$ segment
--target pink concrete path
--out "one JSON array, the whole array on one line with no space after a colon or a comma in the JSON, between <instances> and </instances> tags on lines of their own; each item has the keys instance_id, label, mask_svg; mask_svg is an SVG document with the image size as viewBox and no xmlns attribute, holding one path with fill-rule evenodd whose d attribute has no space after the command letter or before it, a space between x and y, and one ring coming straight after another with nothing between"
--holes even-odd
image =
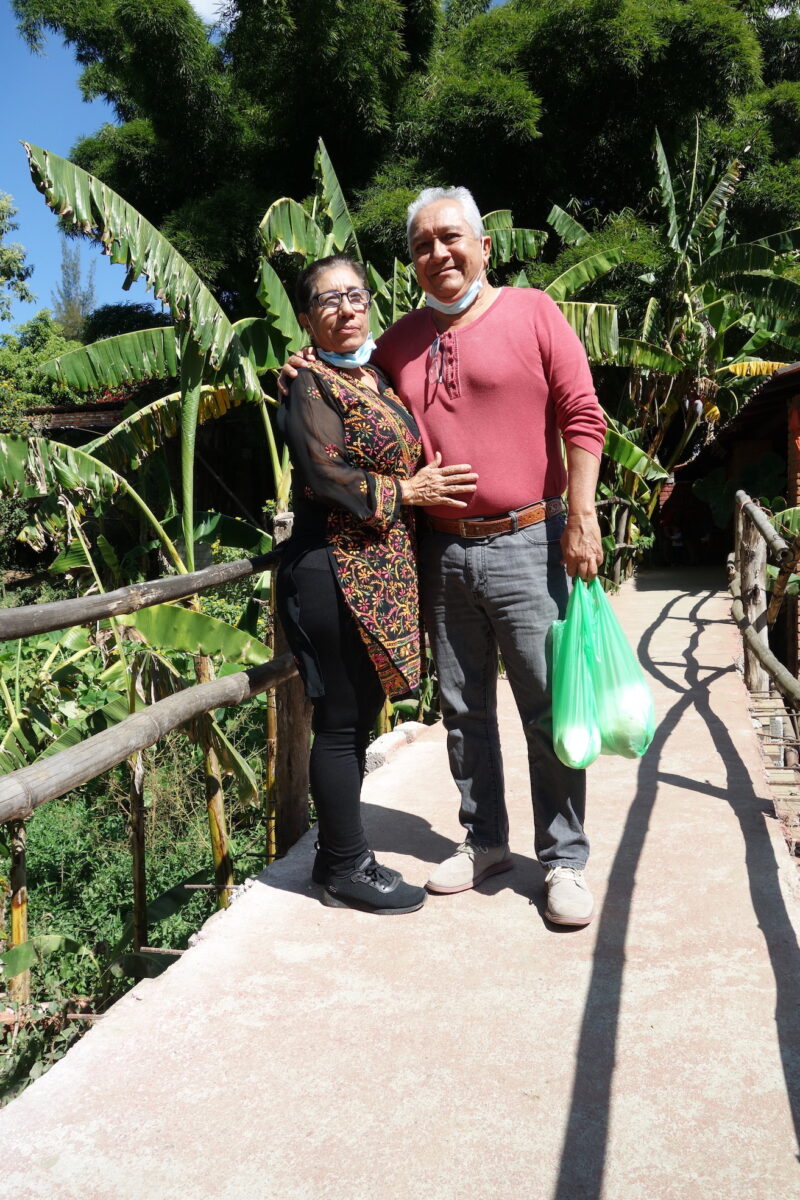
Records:
<instances>
[{"instance_id":1,"label":"pink concrete path","mask_svg":"<svg viewBox=\"0 0 800 1200\"><path fill-rule=\"evenodd\" d=\"M504 684L503 719L515 870L467 894L430 898L422 912L392 919L323 908L308 887L312 835L204 928L196 945L160 979L139 985L49 1073L0 1114L3 1195L14 1200L593 1200L794 1200L800 1197L800 971L796 872L771 817L760 752L741 679L734 666L739 644L720 576L645 574L613 602L652 679L660 723L654 744L641 763L603 757L591 770L589 830L593 845L590 879L599 901L596 921L584 931L553 930L543 923L543 875L532 856L532 828L522 737ZM433 728L368 779L364 800L373 848L416 883L460 840L442 730Z\"/></svg>"}]
</instances>

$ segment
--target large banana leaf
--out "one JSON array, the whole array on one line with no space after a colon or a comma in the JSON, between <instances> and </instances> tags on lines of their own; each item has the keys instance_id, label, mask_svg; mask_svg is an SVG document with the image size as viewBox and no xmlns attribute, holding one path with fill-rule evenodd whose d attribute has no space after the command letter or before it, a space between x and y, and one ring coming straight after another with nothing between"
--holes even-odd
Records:
<instances>
[{"instance_id":1,"label":"large banana leaf","mask_svg":"<svg viewBox=\"0 0 800 1200\"><path fill-rule=\"evenodd\" d=\"M642 325L640 340L649 342L657 323L661 316L658 298L651 297L648 301Z\"/></svg>"},{"instance_id":2,"label":"large banana leaf","mask_svg":"<svg viewBox=\"0 0 800 1200\"><path fill-rule=\"evenodd\" d=\"M134 413L104 435L93 440L83 449L117 471L125 473L138 468L146 457L160 448L171 438L176 437L180 431L181 401L180 392L174 392L155 401ZM233 393L224 387L203 386L198 409L198 424L224 416L229 410L242 402L242 393Z\"/></svg>"},{"instance_id":3,"label":"large banana leaf","mask_svg":"<svg viewBox=\"0 0 800 1200\"><path fill-rule=\"evenodd\" d=\"M770 311L788 321L797 322L800 318L800 286L787 277L742 273L729 276L725 285L749 300L757 312Z\"/></svg>"},{"instance_id":4,"label":"large banana leaf","mask_svg":"<svg viewBox=\"0 0 800 1200\"><path fill-rule=\"evenodd\" d=\"M724 216L726 208L736 189L744 166L739 160L734 159L726 167L716 182L709 195L701 207L688 231L685 244L687 248L702 234L717 227L718 223Z\"/></svg>"},{"instance_id":5,"label":"large banana leaf","mask_svg":"<svg viewBox=\"0 0 800 1200\"><path fill-rule=\"evenodd\" d=\"M194 542L217 543L221 546L244 551L255 556L268 553L272 548L272 539L269 534L246 521L215 512L194 512ZM164 522L164 528L170 536L176 537L182 534L181 516L177 515Z\"/></svg>"},{"instance_id":6,"label":"large banana leaf","mask_svg":"<svg viewBox=\"0 0 800 1200\"><path fill-rule=\"evenodd\" d=\"M614 360L618 352L619 344L617 307L612 305L562 301L557 303L561 311L582 342L590 361L594 363L602 363Z\"/></svg>"},{"instance_id":7,"label":"large banana leaf","mask_svg":"<svg viewBox=\"0 0 800 1200\"><path fill-rule=\"evenodd\" d=\"M535 261L539 256L548 236L546 231L527 228L514 228L511 210L497 210L486 214L482 218L484 228L491 238L492 243L491 262L493 266L509 262L515 258L522 261Z\"/></svg>"},{"instance_id":8,"label":"large banana leaf","mask_svg":"<svg viewBox=\"0 0 800 1200\"><path fill-rule=\"evenodd\" d=\"M51 933L36 936L16 946L5 950L2 956L3 974L8 980L39 964L46 958L56 953L62 954L69 953L90 958L95 962L94 955L89 946L65 935Z\"/></svg>"},{"instance_id":9,"label":"large banana leaf","mask_svg":"<svg viewBox=\"0 0 800 1200\"><path fill-rule=\"evenodd\" d=\"M800 508L796 507L792 507L773 514L769 519L771 524L783 535L788 535L794 537L800 532Z\"/></svg>"},{"instance_id":10,"label":"large banana leaf","mask_svg":"<svg viewBox=\"0 0 800 1200\"><path fill-rule=\"evenodd\" d=\"M269 318L255 317L242 319L233 324L238 336L256 371L260 374L279 368L285 363L290 343L281 330ZM276 402L266 393L261 398L272 404Z\"/></svg>"},{"instance_id":11,"label":"large banana leaf","mask_svg":"<svg viewBox=\"0 0 800 1200\"><path fill-rule=\"evenodd\" d=\"M42 495L42 489L38 482L28 471L29 442L26 438L0 434L0 492L7 497L33 498Z\"/></svg>"},{"instance_id":12,"label":"large banana leaf","mask_svg":"<svg viewBox=\"0 0 800 1200\"><path fill-rule=\"evenodd\" d=\"M737 361L729 364L720 370L726 370L739 377L748 377L770 375L774 374L777 370L788 365L784 362L777 362L754 359L747 361Z\"/></svg>"},{"instance_id":13,"label":"large banana leaf","mask_svg":"<svg viewBox=\"0 0 800 1200\"><path fill-rule=\"evenodd\" d=\"M605 439L604 452L611 460L624 469L631 471L642 479L650 483L668 480L669 474L659 463L638 446L618 432L609 425Z\"/></svg>"},{"instance_id":14,"label":"large banana leaf","mask_svg":"<svg viewBox=\"0 0 800 1200\"><path fill-rule=\"evenodd\" d=\"M267 211L259 226L264 253L270 256L281 250L288 254L297 254L306 260L313 260L331 253L333 246L328 241L314 218L294 199L284 197L274 202Z\"/></svg>"},{"instance_id":15,"label":"large banana leaf","mask_svg":"<svg viewBox=\"0 0 800 1200\"><path fill-rule=\"evenodd\" d=\"M667 239L672 249L677 252L681 251L678 226L678 219L677 208L671 173L664 148L657 129L654 140L654 152L661 204L667 216Z\"/></svg>"},{"instance_id":16,"label":"large banana leaf","mask_svg":"<svg viewBox=\"0 0 800 1200\"><path fill-rule=\"evenodd\" d=\"M129 497L144 516L162 543L179 571L184 572L185 568L171 540L143 500L121 475L87 451L38 437L21 438L5 435L0 437L0 491L7 495L16 495L49 497L64 492L98 503L121 493Z\"/></svg>"},{"instance_id":17,"label":"large banana leaf","mask_svg":"<svg viewBox=\"0 0 800 1200\"><path fill-rule=\"evenodd\" d=\"M240 387L252 400L262 395L258 379L231 323L211 292L166 238L110 188L69 161L29 143L24 143L34 183L55 213L68 219L83 232L100 242L113 263L121 263L127 267L126 286L143 275L158 297L169 303L174 319L189 330L200 355L208 358L213 369L222 371L234 387Z\"/></svg>"},{"instance_id":18,"label":"large banana leaf","mask_svg":"<svg viewBox=\"0 0 800 1200\"><path fill-rule=\"evenodd\" d=\"M574 265L555 279L543 290L556 301L562 301L583 287L606 274L624 259L624 251L620 249L609 249L587 257Z\"/></svg>"},{"instance_id":19,"label":"large banana leaf","mask_svg":"<svg viewBox=\"0 0 800 1200\"><path fill-rule=\"evenodd\" d=\"M758 243L771 249L776 255L788 253L794 250L800 249L800 227L795 227L761 239L757 239Z\"/></svg>"},{"instance_id":20,"label":"large banana leaf","mask_svg":"<svg viewBox=\"0 0 800 1200\"><path fill-rule=\"evenodd\" d=\"M373 293L373 302L371 309L370 327L373 335L383 331L393 324L404 314L418 307L422 301L424 295L417 282L413 267L405 265L395 258L391 278L387 281L382 278L372 265L368 263L366 268L369 285Z\"/></svg>"},{"instance_id":21,"label":"large banana leaf","mask_svg":"<svg viewBox=\"0 0 800 1200\"><path fill-rule=\"evenodd\" d=\"M44 748L35 761L49 757L80 742L86 738L117 724L129 715L129 704L127 695L120 695L101 708L70 724L67 729ZM144 702L136 694L135 699L135 706L138 711L144 706Z\"/></svg>"},{"instance_id":22,"label":"large banana leaf","mask_svg":"<svg viewBox=\"0 0 800 1200\"><path fill-rule=\"evenodd\" d=\"M288 295L281 281L267 259L262 257L260 261L258 298L278 332L285 341L289 351L298 350L308 342L308 337L298 322Z\"/></svg>"},{"instance_id":23,"label":"large banana leaf","mask_svg":"<svg viewBox=\"0 0 800 1200\"><path fill-rule=\"evenodd\" d=\"M314 215L318 220L320 212L326 215L330 223L330 236L333 248L337 251L352 253L358 260L362 258L350 213L341 187L322 139L320 137L314 163L314 175L317 185L317 192L314 208Z\"/></svg>"},{"instance_id":24,"label":"large banana leaf","mask_svg":"<svg viewBox=\"0 0 800 1200\"><path fill-rule=\"evenodd\" d=\"M755 243L743 243L728 246L708 258L694 269L692 279L694 285L709 281L716 281L736 273L770 269L775 260L774 252L762 245Z\"/></svg>"},{"instance_id":25,"label":"large banana leaf","mask_svg":"<svg viewBox=\"0 0 800 1200\"><path fill-rule=\"evenodd\" d=\"M270 661L272 654L269 647L248 633L215 618L178 605L163 604L154 606L119 618L121 624L135 627L145 638L150 645L164 651L179 651L208 656L219 654L228 661L243 663L249 666L261 664Z\"/></svg>"},{"instance_id":26,"label":"large banana leaf","mask_svg":"<svg viewBox=\"0 0 800 1200\"><path fill-rule=\"evenodd\" d=\"M578 222L560 206L554 204L547 218L547 222L555 231L566 245L577 246L590 237L589 231Z\"/></svg>"},{"instance_id":27,"label":"large banana leaf","mask_svg":"<svg viewBox=\"0 0 800 1200\"><path fill-rule=\"evenodd\" d=\"M62 385L76 391L86 391L144 380L178 376L178 365L174 329L170 327L159 327L142 331L132 332L101 340L89 346L65 353L40 365L39 370Z\"/></svg>"},{"instance_id":28,"label":"large banana leaf","mask_svg":"<svg viewBox=\"0 0 800 1200\"><path fill-rule=\"evenodd\" d=\"M685 368L685 362L659 347L637 339L620 338L615 363L621 366L633 366L657 371L668 374L676 374Z\"/></svg>"}]
</instances>

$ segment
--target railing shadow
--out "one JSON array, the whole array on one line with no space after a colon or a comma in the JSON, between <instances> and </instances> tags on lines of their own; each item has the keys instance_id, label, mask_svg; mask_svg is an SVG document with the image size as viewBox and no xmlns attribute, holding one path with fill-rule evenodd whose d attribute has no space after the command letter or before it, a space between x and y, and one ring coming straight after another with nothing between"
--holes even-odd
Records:
<instances>
[{"instance_id":1,"label":"railing shadow","mask_svg":"<svg viewBox=\"0 0 800 1200\"><path fill-rule=\"evenodd\" d=\"M575 1075L558 1176L552 1200L601 1200L607 1152L612 1088L619 1024L627 937L636 872L645 843L660 781L678 782L675 776L666 776L658 770L666 746L684 713L693 706L705 721L726 771L727 788L711 790L729 803L741 826L752 905L766 944L776 985L776 1024L787 1094L796 1134L800 1138L800 961L796 939L780 887L771 840L763 819L763 809L728 730L710 708L709 685L733 667L713 670L698 664L697 653L703 622L700 613L710 596L689 590L671 601L642 636L638 650L643 667L669 689L681 694L659 725L653 743L639 767L637 789L609 875L606 900L600 916L592 970L576 1057ZM697 596L689 618L695 626L684 653L686 689L659 670L650 651L655 632L680 601ZM682 784L699 792L709 789L685 779ZM674 574L662 585L674 588Z\"/></svg>"}]
</instances>

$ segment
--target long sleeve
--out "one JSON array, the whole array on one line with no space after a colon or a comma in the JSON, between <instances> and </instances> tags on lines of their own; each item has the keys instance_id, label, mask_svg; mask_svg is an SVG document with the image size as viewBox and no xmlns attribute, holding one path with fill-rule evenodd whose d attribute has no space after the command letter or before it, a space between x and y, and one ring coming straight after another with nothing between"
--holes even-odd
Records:
<instances>
[{"instance_id":1,"label":"long sleeve","mask_svg":"<svg viewBox=\"0 0 800 1200\"><path fill-rule=\"evenodd\" d=\"M282 414L281 427L287 442L294 469L294 487L304 489L305 497L331 507L344 509L366 525L380 531L389 529L400 513L401 491L398 478L353 465L349 458L343 417L332 399L323 392L313 374L307 370L301 370L293 381Z\"/></svg>"},{"instance_id":2,"label":"long sleeve","mask_svg":"<svg viewBox=\"0 0 800 1200\"><path fill-rule=\"evenodd\" d=\"M556 408L558 425L565 442L583 448L599 458L603 449L606 427L605 417L597 399L587 355L579 339L553 300L544 293L538 295L535 325L542 362Z\"/></svg>"}]
</instances>

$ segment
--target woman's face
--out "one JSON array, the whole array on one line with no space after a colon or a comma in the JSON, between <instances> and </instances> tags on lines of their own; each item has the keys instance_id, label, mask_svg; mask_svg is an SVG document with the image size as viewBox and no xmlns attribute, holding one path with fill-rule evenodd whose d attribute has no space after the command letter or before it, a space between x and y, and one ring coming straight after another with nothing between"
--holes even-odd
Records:
<instances>
[{"instance_id":1,"label":"woman's face","mask_svg":"<svg viewBox=\"0 0 800 1200\"><path fill-rule=\"evenodd\" d=\"M299 314L300 325L311 333L313 340L321 349L338 353L354 352L367 338L369 331L369 315L367 307L359 311L344 294L338 307L323 308L313 299L308 312ZM364 285L360 277L350 266L334 265L317 274L314 289L315 298L331 292L345 293L354 288L363 289Z\"/></svg>"}]
</instances>

